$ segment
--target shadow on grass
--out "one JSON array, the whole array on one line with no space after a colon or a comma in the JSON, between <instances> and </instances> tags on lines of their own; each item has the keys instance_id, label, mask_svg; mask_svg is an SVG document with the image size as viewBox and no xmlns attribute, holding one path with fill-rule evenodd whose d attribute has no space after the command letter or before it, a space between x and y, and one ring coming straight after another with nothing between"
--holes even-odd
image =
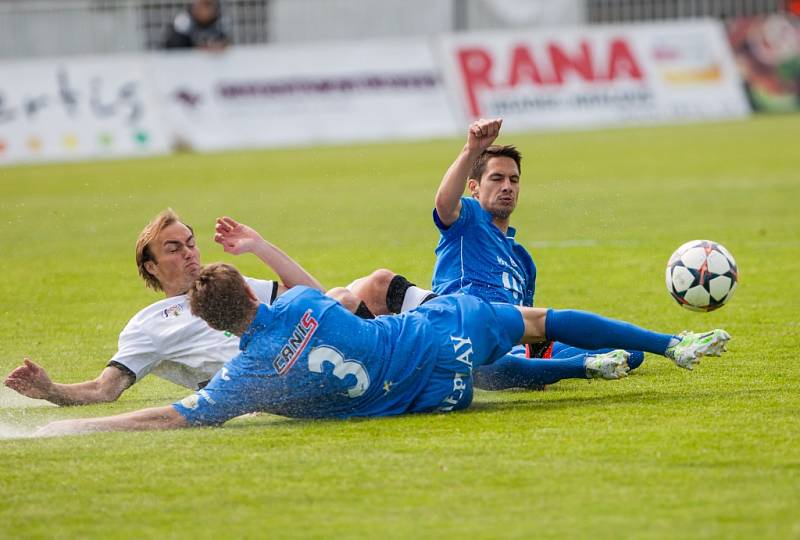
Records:
<instances>
[{"instance_id":1,"label":"shadow on grass","mask_svg":"<svg viewBox=\"0 0 800 540\"><path fill-rule=\"evenodd\" d=\"M426 413L381 417L356 417L344 419L329 418L315 419L307 419L289 418L263 413L241 417L232 423L226 424L225 429L239 430L254 427L264 427L290 429L300 429L310 426L325 426L329 425L346 426L375 422L405 421L415 418L421 419L454 415L461 416L465 415L527 410L532 411L548 411L566 409L593 408L635 403L650 403L655 404L685 401L687 396L664 393L642 392L608 396L567 397L552 399L542 399L542 394L535 392L518 392L513 400L475 402L466 410L449 413Z\"/></svg>"},{"instance_id":2,"label":"shadow on grass","mask_svg":"<svg viewBox=\"0 0 800 540\"><path fill-rule=\"evenodd\" d=\"M517 394L513 400L484 401L473 403L466 412L489 412L526 409L531 410L557 410L571 408L579 408L616 405L621 404L642 403L659 403L685 400L685 396L664 393L642 392L600 396L583 396L552 398L545 398L540 394L528 393L529 397L517 397L522 394Z\"/></svg>"}]
</instances>

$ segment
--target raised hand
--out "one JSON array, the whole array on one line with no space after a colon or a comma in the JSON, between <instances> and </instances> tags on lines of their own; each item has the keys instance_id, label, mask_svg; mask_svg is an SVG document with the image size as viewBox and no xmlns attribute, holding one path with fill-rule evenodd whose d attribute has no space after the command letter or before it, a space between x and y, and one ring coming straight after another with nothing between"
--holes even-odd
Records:
<instances>
[{"instance_id":1,"label":"raised hand","mask_svg":"<svg viewBox=\"0 0 800 540\"><path fill-rule=\"evenodd\" d=\"M502 123L502 118L492 119L493 120L481 119L476 121L471 124L468 131L467 147L472 151L482 152L493 143L499 134Z\"/></svg>"},{"instance_id":2,"label":"raised hand","mask_svg":"<svg viewBox=\"0 0 800 540\"><path fill-rule=\"evenodd\" d=\"M8 375L4 382L5 386L10 388L25 396L36 399L47 399L50 394L50 390L52 386L52 382L44 369L26 357L22 366L19 366Z\"/></svg>"},{"instance_id":3,"label":"raised hand","mask_svg":"<svg viewBox=\"0 0 800 540\"><path fill-rule=\"evenodd\" d=\"M214 241L222 245L225 252L236 255L253 252L256 247L264 242L260 234L250 227L246 225L238 223L232 218L226 216L217 219L215 229Z\"/></svg>"}]
</instances>

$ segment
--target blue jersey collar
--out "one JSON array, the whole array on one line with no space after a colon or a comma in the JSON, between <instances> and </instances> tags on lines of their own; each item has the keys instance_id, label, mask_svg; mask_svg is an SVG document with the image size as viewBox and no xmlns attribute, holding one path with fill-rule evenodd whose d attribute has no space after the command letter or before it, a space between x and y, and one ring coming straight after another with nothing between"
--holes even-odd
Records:
<instances>
[{"instance_id":1,"label":"blue jersey collar","mask_svg":"<svg viewBox=\"0 0 800 540\"><path fill-rule=\"evenodd\" d=\"M268 326L272 318L272 314L270 308L264 304L260 304L255 317L253 321L245 332L241 337L239 346L240 350L245 350L250 341L253 339L256 334Z\"/></svg>"}]
</instances>

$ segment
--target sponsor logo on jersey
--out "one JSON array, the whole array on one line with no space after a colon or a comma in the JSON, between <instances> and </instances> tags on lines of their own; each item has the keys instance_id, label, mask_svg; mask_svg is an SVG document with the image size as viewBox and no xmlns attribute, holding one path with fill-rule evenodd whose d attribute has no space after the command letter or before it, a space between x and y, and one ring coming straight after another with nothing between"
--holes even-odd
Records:
<instances>
[{"instance_id":1,"label":"sponsor logo on jersey","mask_svg":"<svg viewBox=\"0 0 800 540\"><path fill-rule=\"evenodd\" d=\"M470 337L450 336L451 341L453 345L456 356L456 360L463 363L468 368L470 373L472 372L472 357L474 353Z\"/></svg>"},{"instance_id":2,"label":"sponsor logo on jersey","mask_svg":"<svg viewBox=\"0 0 800 540\"><path fill-rule=\"evenodd\" d=\"M273 367L279 375L283 375L288 372L303 352L318 327L318 322L312 315L312 309L305 312L300 321L294 328L289 338L273 361Z\"/></svg>"},{"instance_id":3,"label":"sponsor logo on jersey","mask_svg":"<svg viewBox=\"0 0 800 540\"><path fill-rule=\"evenodd\" d=\"M469 370L465 373L456 372L454 375L452 392L445 398L439 407L439 411L445 412L453 410L461 401L466 396L470 396L466 393L469 389L468 381L471 375L473 367L472 358L474 351L470 337L450 336L451 341L454 348L455 359L463 364Z\"/></svg>"},{"instance_id":4,"label":"sponsor logo on jersey","mask_svg":"<svg viewBox=\"0 0 800 540\"><path fill-rule=\"evenodd\" d=\"M467 392L469 389L468 383L470 375L469 373L454 373L452 392L443 400L438 409L440 412L448 412L453 410L457 406L466 395L468 396Z\"/></svg>"},{"instance_id":5,"label":"sponsor logo on jersey","mask_svg":"<svg viewBox=\"0 0 800 540\"><path fill-rule=\"evenodd\" d=\"M169 319L171 317L176 317L180 316L184 309L181 304L175 304L163 310L162 314L165 319Z\"/></svg>"}]
</instances>

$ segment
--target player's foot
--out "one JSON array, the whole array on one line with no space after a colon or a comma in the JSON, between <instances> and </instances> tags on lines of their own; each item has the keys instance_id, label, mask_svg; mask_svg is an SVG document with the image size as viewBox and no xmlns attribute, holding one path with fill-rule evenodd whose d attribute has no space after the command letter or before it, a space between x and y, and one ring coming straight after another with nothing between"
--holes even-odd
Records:
<instances>
[{"instance_id":1,"label":"player's foot","mask_svg":"<svg viewBox=\"0 0 800 540\"><path fill-rule=\"evenodd\" d=\"M618 349L607 353L592 355L587 356L584 364L586 372L587 378L600 378L610 380L620 379L627 376L629 368L627 361L630 355L627 351Z\"/></svg>"},{"instance_id":2,"label":"player's foot","mask_svg":"<svg viewBox=\"0 0 800 540\"><path fill-rule=\"evenodd\" d=\"M725 331L720 329L716 329L711 331L702 333L683 332L679 335L680 341L674 345L667 348L665 352L665 356L671 359L679 367L690 370L698 363L703 356L719 356L726 351L726 344L732 337Z\"/></svg>"}]
</instances>

